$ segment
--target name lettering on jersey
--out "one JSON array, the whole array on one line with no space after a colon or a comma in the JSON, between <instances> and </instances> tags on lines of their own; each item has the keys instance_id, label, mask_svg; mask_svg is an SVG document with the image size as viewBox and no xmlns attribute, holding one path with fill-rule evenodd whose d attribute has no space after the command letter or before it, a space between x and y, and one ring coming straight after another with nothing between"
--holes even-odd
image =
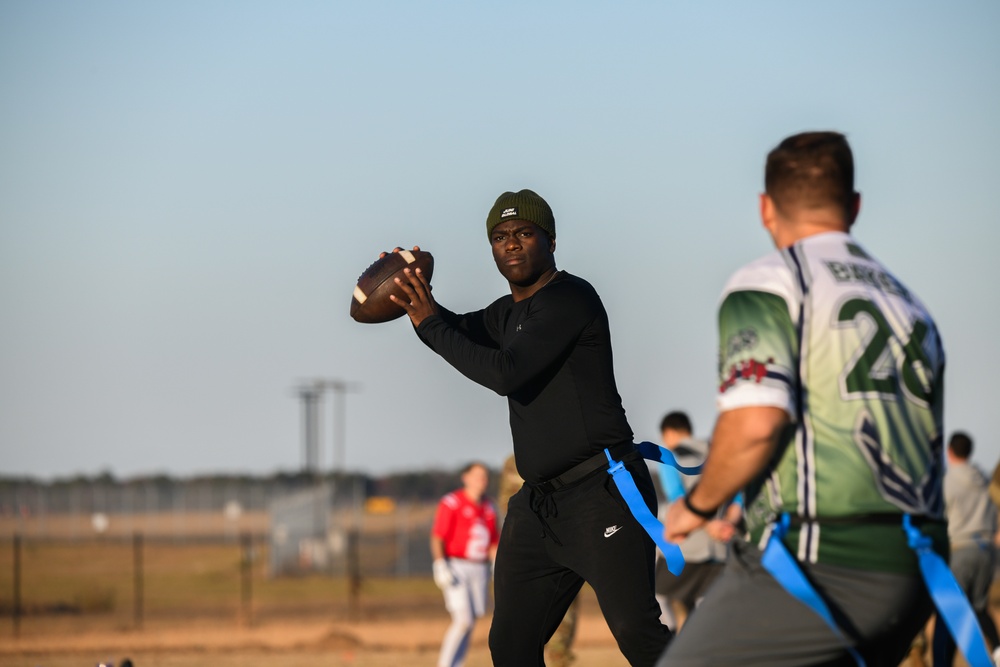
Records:
<instances>
[{"instance_id":1,"label":"name lettering on jersey","mask_svg":"<svg viewBox=\"0 0 1000 667\"><path fill-rule=\"evenodd\" d=\"M907 290L894 278L884 271L869 265L853 262L825 261L824 263L836 281L842 283L860 283L868 285L886 293L899 296L909 302L911 298Z\"/></svg>"},{"instance_id":2,"label":"name lettering on jersey","mask_svg":"<svg viewBox=\"0 0 1000 667\"><path fill-rule=\"evenodd\" d=\"M750 359L731 366L729 374L726 378L720 385L719 390L722 394L741 380L755 381L759 385L768 374L767 365L774 364L775 360L772 356L765 362L761 362L754 359Z\"/></svg>"}]
</instances>

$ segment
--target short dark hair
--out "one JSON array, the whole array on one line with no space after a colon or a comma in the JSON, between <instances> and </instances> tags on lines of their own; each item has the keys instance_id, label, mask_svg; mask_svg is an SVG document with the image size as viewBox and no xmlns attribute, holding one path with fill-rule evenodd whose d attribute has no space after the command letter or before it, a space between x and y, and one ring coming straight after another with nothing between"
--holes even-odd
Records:
<instances>
[{"instance_id":1,"label":"short dark hair","mask_svg":"<svg viewBox=\"0 0 1000 667\"><path fill-rule=\"evenodd\" d=\"M844 212L845 216L850 212L854 195L854 167L852 151L844 135L836 132L807 132L788 137L768 154L765 171L765 190L782 213L796 208L815 209L836 206Z\"/></svg>"},{"instance_id":2,"label":"short dark hair","mask_svg":"<svg viewBox=\"0 0 1000 667\"><path fill-rule=\"evenodd\" d=\"M693 431L692 425L686 413L679 411L674 411L665 415L661 421L660 430L661 433L668 429L682 431L689 433Z\"/></svg>"},{"instance_id":3,"label":"short dark hair","mask_svg":"<svg viewBox=\"0 0 1000 667\"><path fill-rule=\"evenodd\" d=\"M964 432L959 431L952 434L948 446L949 450L959 459L968 459L971 455L973 447L973 442L970 436Z\"/></svg>"},{"instance_id":4,"label":"short dark hair","mask_svg":"<svg viewBox=\"0 0 1000 667\"><path fill-rule=\"evenodd\" d=\"M475 467L480 467L484 469L489 474L489 467L484 463L480 461L471 461L464 466L460 471L460 475L464 476L468 472Z\"/></svg>"}]
</instances>

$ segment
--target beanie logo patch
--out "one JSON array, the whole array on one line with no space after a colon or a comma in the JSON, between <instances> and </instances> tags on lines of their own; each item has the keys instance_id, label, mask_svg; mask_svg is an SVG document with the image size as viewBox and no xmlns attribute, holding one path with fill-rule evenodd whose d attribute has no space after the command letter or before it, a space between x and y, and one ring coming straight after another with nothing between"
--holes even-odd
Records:
<instances>
[{"instance_id":1,"label":"beanie logo patch","mask_svg":"<svg viewBox=\"0 0 1000 667\"><path fill-rule=\"evenodd\" d=\"M510 207L506 208L501 212L500 217L502 219L510 217L516 217L518 214L518 207Z\"/></svg>"}]
</instances>

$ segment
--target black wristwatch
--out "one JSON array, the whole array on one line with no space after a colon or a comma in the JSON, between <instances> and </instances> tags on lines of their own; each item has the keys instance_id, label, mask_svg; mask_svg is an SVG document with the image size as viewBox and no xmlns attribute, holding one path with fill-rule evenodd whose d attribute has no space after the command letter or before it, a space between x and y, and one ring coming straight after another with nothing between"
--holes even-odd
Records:
<instances>
[{"instance_id":1,"label":"black wristwatch","mask_svg":"<svg viewBox=\"0 0 1000 667\"><path fill-rule=\"evenodd\" d=\"M691 503L690 498L697 485L694 485L683 497L683 502L686 508L695 515L707 520L715 518L719 508L717 507L708 510L704 510L696 507Z\"/></svg>"}]
</instances>

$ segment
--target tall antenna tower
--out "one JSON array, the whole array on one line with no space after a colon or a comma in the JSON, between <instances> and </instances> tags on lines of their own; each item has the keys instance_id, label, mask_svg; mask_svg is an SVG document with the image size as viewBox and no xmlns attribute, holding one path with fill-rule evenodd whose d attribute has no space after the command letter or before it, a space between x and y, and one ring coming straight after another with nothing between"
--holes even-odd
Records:
<instances>
[{"instance_id":1,"label":"tall antenna tower","mask_svg":"<svg viewBox=\"0 0 1000 667\"><path fill-rule=\"evenodd\" d=\"M361 384L338 379L314 379L301 382L295 390L302 402L303 464L303 471L314 475L320 473L320 411L323 395L328 390L333 393L333 447L332 470L336 472L344 472L346 464L346 394L360 392Z\"/></svg>"},{"instance_id":2,"label":"tall antenna tower","mask_svg":"<svg viewBox=\"0 0 1000 667\"><path fill-rule=\"evenodd\" d=\"M302 402L302 424L303 472L314 475L319 473L320 464L319 459L319 420L320 414L319 409L323 391L322 380L301 383L295 390Z\"/></svg>"}]
</instances>

